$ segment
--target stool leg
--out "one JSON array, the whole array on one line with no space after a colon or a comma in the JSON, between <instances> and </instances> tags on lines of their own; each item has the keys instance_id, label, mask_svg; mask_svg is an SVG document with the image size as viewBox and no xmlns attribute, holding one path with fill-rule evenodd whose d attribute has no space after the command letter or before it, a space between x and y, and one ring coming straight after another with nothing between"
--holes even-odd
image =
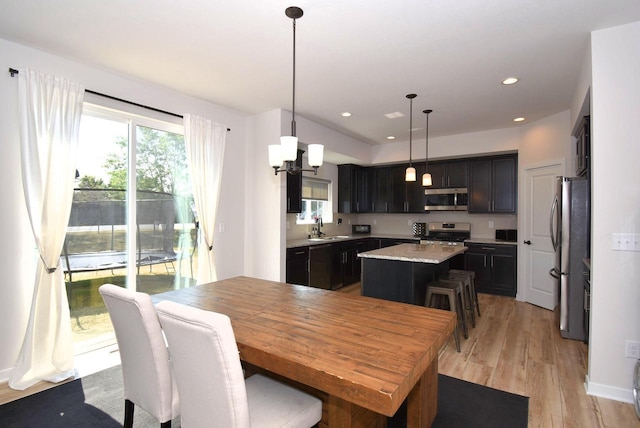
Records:
<instances>
[{"instance_id":1,"label":"stool leg","mask_svg":"<svg viewBox=\"0 0 640 428\"><path fill-rule=\"evenodd\" d=\"M462 319L464 338L468 340L468 331L466 315L466 304L464 294L464 287L463 285L461 292L457 293L456 300L455 304L458 305L459 311L462 315Z\"/></svg>"},{"instance_id":2,"label":"stool leg","mask_svg":"<svg viewBox=\"0 0 640 428\"><path fill-rule=\"evenodd\" d=\"M467 306L468 306L471 319L471 324L474 329L476 326L475 313L474 304L475 298L474 300L473 292L471 288L471 284L470 280L464 285L465 297L467 297Z\"/></svg>"},{"instance_id":3,"label":"stool leg","mask_svg":"<svg viewBox=\"0 0 640 428\"><path fill-rule=\"evenodd\" d=\"M478 296L477 292L475 288L475 281L474 277L471 277L471 284L472 286L475 299L475 304L478 316L479 317L481 316L479 304Z\"/></svg>"},{"instance_id":4,"label":"stool leg","mask_svg":"<svg viewBox=\"0 0 640 428\"><path fill-rule=\"evenodd\" d=\"M455 342L457 351L459 354L461 351L460 339L459 336L458 324L456 321L456 325L453 333L455 338Z\"/></svg>"}]
</instances>

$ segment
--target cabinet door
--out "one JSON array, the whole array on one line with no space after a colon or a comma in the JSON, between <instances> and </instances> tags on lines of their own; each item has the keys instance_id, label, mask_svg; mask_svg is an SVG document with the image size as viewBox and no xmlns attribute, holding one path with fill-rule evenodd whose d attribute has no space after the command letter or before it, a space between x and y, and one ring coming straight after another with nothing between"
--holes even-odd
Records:
<instances>
[{"instance_id":1,"label":"cabinet door","mask_svg":"<svg viewBox=\"0 0 640 428\"><path fill-rule=\"evenodd\" d=\"M355 169L357 187L356 204L356 212L365 213L373 212L374 204L375 172L373 168L362 167Z\"/></svg>"},{"instance_id":2,"label":"cabinet door","mask_svg":"<svg viewBox=\"0 0 640 428\"><path fill-rule=\"evenodd\" d=\"M298 247L296 248L290 248L286 250L286 282L292 284L305 285L309 285L308 268L309 247Z\"/></svg>"},{"instance_id":3,"label":"cabinet door","mask_svg":"<svg viewBox=\"0 0 640 428\"><path fill-rule=\"evenodd\" d=\"M415 213L424 213L425 199L424 188L422 185L422 176L425 170L425 165L423 164L413 165L416 170L416 182L405 182L407 199L406 202L406 212Z\"/></svg>"},{"instance_id":4,"label":"cabinet door","mask_svg":"<svg viewBox=\"0 0 640 428\"><path fill-rule=\"evenodd\" d=\"M444 162L433 162L428 164L428 171L432 177L432 184L431 188L442 188L446 187L445 183L447 182L445 177L446 173L446 167Z\"/></svg>"},{"instance_id":5,"label":"cabinet door","mask_svg":"<svg viewBox=\"0 0 640 428\"><path fill-rule=\"evenodd\" d=\"M492 278L492 282L491 287L497 290L504 290L510 295L515 296L516 292L515 285L515 259L512 255L500 254L495 254L491 256Z\"/></svg>"},{"instance_id":6,"label":"cabinet door","mask_svg":"<svg viewBox=\"0 0 640 428\"><path fill-rule=\"evenodd\" d=\"M302 174L293 174L285 173L287 182L287 213L300 213L302 210ZM295 162L296 166L302 167L302 158L303 150L298 150L297 158Z\"/></svg>"},{"instance_id":7,"label":"cabinet door","mask_svg":"<svg viewBox=\"0 0 640 428\"><path fill-rule=\"evenodd\" d=\"M389 167L381 167L379 168L375 168L375 186L374 211L376 212L389 212Z\"/></svg>"},{"instance_id":8,"label":"cabinet door","mask_svg":"<svg viewBox=\"0 0 640 428\"><path fill-rule=\"evenodd\" d=\"M467 187L467 161L456 161L454 162L447 162L446 166L447 166L446 170L447 180L446 187L454 188L463 187Z\"/></svg>"},{"instance_id":9,"label":"cabinet door","mask_svg":"<svg viewBox=\"0 0 640 428\"><path fill-rule=\"evenodd\" d=\"M397 165L389 168L388 172L389 182L388 209L388 212L395 213L402 213L406 211L406 195L405 172L407 165Z\"/></svg>"},{"instance_id":10,"label":"cabinet door","mask_svg":"<svg viewBox=\"0 0 640 428\"><path fill-rule=\"evenodd\" d=\"M354 178L353 173L353 169L354 165L338 165L338 213L350 213L355 212L357 200L356 199L356 184L352 182Z\"/></svg>"},{"instance_id":11,"label":"cabinet door","mask_svg":"<svg viewBox=\"0 0 640 428\"><path fill-rule=\"evenodd\" d=\"M492 161L492 168L493 172L492 177L493 189L492 211L498 213L515 213L517 200L516 196L517 192L517 162L515 157L508 157L510 158L496 159Z\"/></svg>"},{"instance_id":12,"label":"cabinet door","mask_svg":"<svg viewBox=\"0 0 640 428\"><path fill-rule=\"evenodd\" d=\"M487 262L489 257L486 253L470 249L465 254L465 270L469 270L475 272L476 276L475 280L476 288L479 292L482 289L486 289L490 286L491 278L490 268Z\"/></svg>"},{"instance_id":13,"label":"cabinet door","mask_svg":"<svg viewBox=\"0 0 640 428\"><path fill-rule=\"evenodd\" d=\"M469 182L468 191L469 195L468 208L468 212L473 213L483 213L490 212L491 204L491 175L492 177L491 161L487 159L469 162Z\"/></svg>"}]
</instances>

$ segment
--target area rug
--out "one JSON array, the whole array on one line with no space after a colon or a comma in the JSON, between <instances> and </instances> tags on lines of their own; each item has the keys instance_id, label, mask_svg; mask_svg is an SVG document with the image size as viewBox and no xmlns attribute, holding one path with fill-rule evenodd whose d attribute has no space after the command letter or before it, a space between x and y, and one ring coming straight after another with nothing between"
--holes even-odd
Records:
<instances>
[{"instance_id":1,"label":"area rug","mask_svg":"<svg viewBox=\"0 0 640 428\"><path fill-rule=\"evenodd\" d=\"M123 422L124 404L122 393L122 381L120 365L100 372L0 406L0 426L8 428L36 428L81 427L102 428L121 427ZM438 413L433 428L474 427L508 428L527 427L528 413L528 398L508 393L439 374ZM155 419L143 410L136 406L134 420L134 427L155 427L159 425ZM389 428L406 426L405 419L400 414L389 421ZM171 423L173 428L181 427L178 418Z\"/></svg>"}]
</instances>

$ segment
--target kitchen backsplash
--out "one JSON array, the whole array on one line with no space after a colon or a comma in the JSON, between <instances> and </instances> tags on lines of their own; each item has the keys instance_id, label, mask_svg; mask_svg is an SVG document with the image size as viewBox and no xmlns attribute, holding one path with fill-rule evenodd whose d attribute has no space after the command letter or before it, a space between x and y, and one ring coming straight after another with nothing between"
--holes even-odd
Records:
<instances>
[{"instance_id":1,"label":"kitchen backsplash","mask_svg":"<svg viewBox=\"0 0 640 428\"><path fill-rule=\"evenodd\" d=\"M495 229L517 229L517 215L469 214L465 212L432 212L428 214L348 214L334 213L334 218L332 223L325 222L322 231L328 235L351 235L351 224L371 224L373 233L404 235L413 235L412 226L414 222L466 222L471 223L471 236L475 238L495 238ZM314 225L296 225L296 214L287 214L287 240L306 238L311 232ZM342 219L342 224L337 224L338 218Z\"/></svg>"}]
</instances>

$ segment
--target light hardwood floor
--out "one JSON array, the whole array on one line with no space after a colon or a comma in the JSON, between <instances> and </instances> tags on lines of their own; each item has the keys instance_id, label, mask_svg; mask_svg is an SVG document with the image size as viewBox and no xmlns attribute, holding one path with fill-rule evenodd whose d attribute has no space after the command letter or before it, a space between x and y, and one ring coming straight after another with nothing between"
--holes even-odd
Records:
<instances>
[{"instance_id":1,"label":"light hardwood floor","mask_svg":"<svg viewBox=\"0 0 640 428\"><path fill-rule=\"evenodd\" d=\"M526 303L516 301L512 298L479 294L482 316L477 319L476 327L470 329L469 339L461 338L461 352L457 353L453 339L441 352L439 358L439 373L529 397L529 427L574 427L578 428L603 427L640 427L640 422L636 416L633 405L586 395L583 383L586 375L587 357L587 346L581 342L561 338L554 313ZM5 383L0 386L0 405L52 386L47 383L42 383L25 392L10 390ZM360 283L339 290L346 293L360 294Z\"/></svg>"},{"instance_id":2,"label":"light hardwood floor","mask_svg":"<svg viewBox=\"0 0 640 428\"><path fill-rule=\"evenodd\" d=\"M481 317L476 319L476 328L470 328L468 340L461 337L461 353L457 352L453 338L439 355L439 373L529 397L529 427L640 427L633 405L586 395L584 382L587 371L587 345L579 341L563 339L557 327L557 317L553 312L507 297L479 294ZM360 284L355 284L342 290L349 293L360 294Z\"/></svg>"}]
</instances>

